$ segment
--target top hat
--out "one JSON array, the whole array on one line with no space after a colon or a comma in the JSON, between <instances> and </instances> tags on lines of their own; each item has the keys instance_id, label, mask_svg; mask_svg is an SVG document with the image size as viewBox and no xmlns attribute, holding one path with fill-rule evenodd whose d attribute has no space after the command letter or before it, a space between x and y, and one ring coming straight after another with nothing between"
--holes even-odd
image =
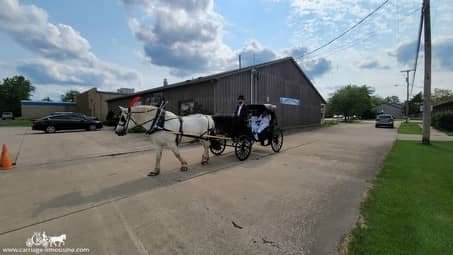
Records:
<instances>
[{"instance_id":1,"label":"top hat","mask_svg":"<svg viewBox=\"0 0 453 255\"><path fill-rule=\"evenodd\" d=\"M238 100L245 100L244 96L243 95L239 95L237 99Z\"/></svg>"}]
</instances>

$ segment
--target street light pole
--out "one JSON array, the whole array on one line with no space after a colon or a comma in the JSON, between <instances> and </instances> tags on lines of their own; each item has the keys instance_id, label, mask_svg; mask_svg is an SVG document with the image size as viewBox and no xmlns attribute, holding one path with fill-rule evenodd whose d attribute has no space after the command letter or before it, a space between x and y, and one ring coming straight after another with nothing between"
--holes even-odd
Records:
<instances>
[{"instance_id":1,"label":"street light pole","mask_svg":"<svg viewBox=\"0 0 453 255\"><path fill-rule=\"evenodd\" d=\"M406 73L406 77L407 91L406 109L406 123L409 122L409 73L416 70L412 69L409 69L407 70L403 70L400 72L405 73Z\"/></svg>"}]
</instances>

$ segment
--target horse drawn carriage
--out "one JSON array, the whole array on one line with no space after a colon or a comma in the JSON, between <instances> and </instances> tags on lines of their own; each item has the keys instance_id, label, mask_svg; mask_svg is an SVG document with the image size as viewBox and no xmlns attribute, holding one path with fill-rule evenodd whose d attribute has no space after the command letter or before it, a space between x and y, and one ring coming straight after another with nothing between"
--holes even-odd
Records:
<instances>
[{"instance_id":1,"label":"horse drawn carriage","mask_svg":"<svg viewBox=\"0 0 453 255\"><path fill-rule=\"evenodd\" d=\"M127 134L129 129L140 127L145 130L147 135L152 143L156 146L156 163L155 167L148 175L153 176L160 174L160 162L163 148L167 148L172 151L181 164L181 171L188 171L188 166L187 161L183 159L178 149L180 143L197 140L203 145L204 151L202 157L202 164L207 164L209 159L209 150L215 155L221 155L227 146L233 147L237 158L242 161L247 159L251 153L253 144L258 142L263 146L270 146L274 152L279 152L283 144L283 133L279 127L275 112L275 106L267 104L261 105L257 104L245 106L245 110L247 114L241 117L229 116L222 115L212 116L200 114L189 115L181 117L171 112L165 110L166 101L163 100L159 106L147 105L134 106L126 108L120 107L121 113L118 123L115 128L115 133L119 136L123 136Z\"/></svg>"},{"instance_id":2,"label":"horse drawn carriage","mask_svg":"<svg viewBox=\"0 0 453 255\"><path fill-rule=\"evenodd\" d=\"M245 160L250 156L252 149L254 143L259 143L263 146L270 146L274 152L279 152L283 145L283 135L282 131L279 127L275 112L276 106L268 104L253 104L246 107L247 114L245 119L234 116L226 115L217 115L213 116L215 126L215 130L211 137L210 150L213 154L218 156L222 154L227 146L233 147L237 158L241 161Z\"/></svg>"}]
</instances>

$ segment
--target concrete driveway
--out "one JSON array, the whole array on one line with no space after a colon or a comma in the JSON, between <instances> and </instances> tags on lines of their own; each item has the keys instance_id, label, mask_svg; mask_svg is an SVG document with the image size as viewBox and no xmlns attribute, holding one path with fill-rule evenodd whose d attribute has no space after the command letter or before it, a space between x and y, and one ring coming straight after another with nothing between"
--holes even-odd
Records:
<instances>
[{"instance_id":1,"label":"concrete driveway","mask_svg":"<svg viewBox=\"0 0 453 255\"><path fill-rule=\"evenodd\" d=\"M160 177L145 177L154 164L154 154L141 135L116 136L108 130L93 132L78 132L47 135L39 134L23 136L25 130L0 128L0 143L8 140L15 152L24 136L17 166L14 170L0 172L0 248L25 247L25 241L35 233L44 231L50 236L66 234L65 248L90 248L90 254L334 254L344 235L353 227L358 216L360 202L370 180L374 177L396 138L396 129L375 129L373 123L345 124L286 135L284 149L276 155L268 148L256 146L250 159L240 163L230 150L220 157L212 157L209 166L200 165L202 146L185 146L181 152L189 162L189 172L180 172L176 159L168 152L164 153Z\"/></svg>"}]
</instances>

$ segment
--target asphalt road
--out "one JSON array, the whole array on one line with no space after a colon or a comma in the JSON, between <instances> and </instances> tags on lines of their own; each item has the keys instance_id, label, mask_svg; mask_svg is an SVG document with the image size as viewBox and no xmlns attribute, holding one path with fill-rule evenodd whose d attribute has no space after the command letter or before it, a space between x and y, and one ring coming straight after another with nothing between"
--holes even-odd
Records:
<instances>
[{"instance_id":1,"label":"asphalt road","mask_svg":"<svg viewBox=\"0 0 453 255\"><path fill-rule=\"evenodd\" d=\"M286 135L284 149L276 155L268 148L256 146L250 160L240 163L230 150L220 157L212 157L208 166L200 165L202 146L185 146L181 153L190 163L188 172L180 172L178 162L169 152L165 152L162 161L161 175L157 177L145 177L154 164L154 153L141 135L116 136L110 131L60 133L49 135L35 134L23 128L0 128L0 142L9 142L12 153L16 154L22 140L22 147L15 170L0 172L0 247L25 247L25 241L35 233L45 231L50 236L66 234L65 248L90 248L90 254L334 254L343 237L354 225L358 217L360 201L396 138L396 129L374 129L373 123L345 124Z\"/></svg>"}]
</instances>

